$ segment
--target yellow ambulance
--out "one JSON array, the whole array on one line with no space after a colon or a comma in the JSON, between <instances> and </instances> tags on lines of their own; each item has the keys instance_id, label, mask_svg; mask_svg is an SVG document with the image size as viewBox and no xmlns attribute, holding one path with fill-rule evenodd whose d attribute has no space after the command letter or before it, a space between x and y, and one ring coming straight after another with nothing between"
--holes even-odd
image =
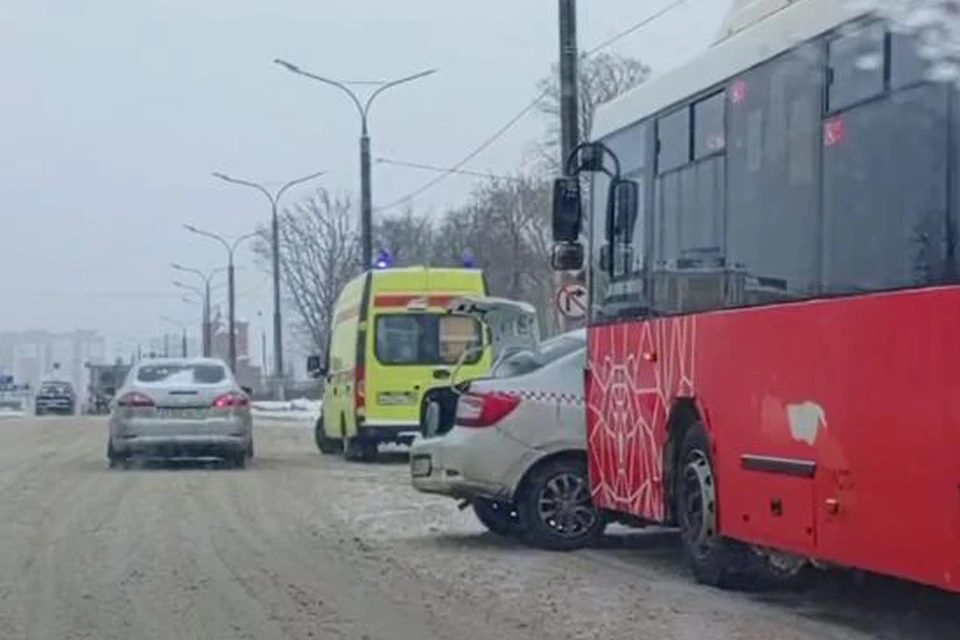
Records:
<instances>
[{"instance_id":1,"label":"yellow ambulance","mask_svg":"<svg viewBox=\"0 0 960 640\"><path fill-rule=\"evenodd\" d=\"M308 373L325 381L321 414L315 428L316 444L322 453L344 453L348 459L373 460L381 443L410 444L419 430L422 396L432 388L447 386L461 356L468 352L457 375L459 379L481 376L490 368L490 349L479 349L486 341L484 328L474 317L448 313L447 308L452 301L463 296L485 296L487 289L482 270L469 268L414 267L371 269L347 283L337 299L325 356L308 358Z\"/></svg>"}]
</instances>

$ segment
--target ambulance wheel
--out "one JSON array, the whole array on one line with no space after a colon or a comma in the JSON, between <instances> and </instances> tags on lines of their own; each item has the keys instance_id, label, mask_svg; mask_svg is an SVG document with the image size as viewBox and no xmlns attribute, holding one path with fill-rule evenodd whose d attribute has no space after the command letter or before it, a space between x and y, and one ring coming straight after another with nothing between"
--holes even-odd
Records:
<instances>
[{"instance_id":1,"label":"ambulance wheel","mask_svg":"<svg viewBox=\"0 0 960 640\"><path fill-rule=\"evenodd\" d=\"M345 457L348 461L372 462L376 461L378 454L378 444L374 441L364 439L355 437L345 439L344 453Z\"/></svg>"},{"instance_id":2,"label":"ambulance wheel","mask_svg":"<svg viewBox=\"0 0 960 640\"><path fill-rule=\"evenodd\" d=\"M698 582L723 589L747 589L757 586L762 579L762 559L746 545L724 538L718 528L718 498L716 478L710 451L710 443L702 424L696 423L689 428L682 442L675 486L675 509L680 530L684 560Z\"/></svg>"},{"instance_id":3,"label":"ambulance wheel","mask_svg":"<svg viewBox=\"0 0 960 640\"><path fill-rule=\"evenodd\" d=\"M322 416L316 420L315 429L315 442L318 449L323 455L334 455L342 452L342 445L341 440L328 437L325 431Z\"/></svg>"}]
</instances>

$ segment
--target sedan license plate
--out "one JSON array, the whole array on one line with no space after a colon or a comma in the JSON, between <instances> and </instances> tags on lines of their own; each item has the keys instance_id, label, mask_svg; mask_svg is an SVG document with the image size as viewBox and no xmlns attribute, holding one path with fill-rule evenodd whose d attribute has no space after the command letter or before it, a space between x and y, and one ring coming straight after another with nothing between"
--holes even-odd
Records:
<instances>
[{"instance_id":1,"label":"sedan license plate","mask_svg":"<svg viewBox=\"0 0 960 640\"><path fill-rule=\"evenodd\" d=\"M414 477L425 477L431 475L432 467L431 458L428 456L416 456L411 461L411 472Z\"/></svg>"},{"instance_id":2,"label":"sedan license plate","mask_svg":"<svg viewBox=\"0 0 960 640\"><path fill-rule=\"evenodd\" d=\"M206 418L208 414L207 408L157 408L157 416L164 419L181 420L193 420Z\"/></svg>"}]
</instances>

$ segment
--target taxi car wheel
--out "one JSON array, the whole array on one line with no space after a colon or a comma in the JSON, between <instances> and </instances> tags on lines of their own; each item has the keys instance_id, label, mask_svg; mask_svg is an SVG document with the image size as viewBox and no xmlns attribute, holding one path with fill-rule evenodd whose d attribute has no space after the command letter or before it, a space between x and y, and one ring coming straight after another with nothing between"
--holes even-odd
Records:
<instances>
[{"instance_id":1,"label":"taxi car wheel","mask_svg":"<svg viewBox=\"0 0 960 640\"><path fill-rule=\"evenodd\" d=\"M493 533L506 537L516 537L522 534L523 529L517 512L514 506L508 503L478 498L474 500L472 504L474 512L480 522Z\"/></svg>"},{"instance_id":2,"label":"taxi car wheel","mask_svg":"<svg viewBox=\"0 0 960 640\"><path fill-rule=\"evenodd\" d=\"M128 468L128 457L117 454L113 448L112 443L108 443L107 454L108 463L110 468Z\"/></svg>"},{"instance_id":3,"label":"taxi car wheel","mask_svg":"<svg viewBox=\"0 0 960 640\"><path fill-rule=\"evenodd\" d=\"M534 468L526 482L517 506L526 539L532 545L551 550L566 551L581 548L588 545L601 535L605 527L606 522L602 515L592 504L586 464L582 459L571 457L559 457Z\"/></svg>"}]
</instances>

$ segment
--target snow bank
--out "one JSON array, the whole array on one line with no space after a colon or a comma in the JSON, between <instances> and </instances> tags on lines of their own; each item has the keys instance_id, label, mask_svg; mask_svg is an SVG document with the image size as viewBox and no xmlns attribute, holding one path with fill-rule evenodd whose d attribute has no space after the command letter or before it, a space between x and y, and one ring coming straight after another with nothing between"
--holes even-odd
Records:
<instances>
[{"instance_id":1,"label":"snow bank","mask_svg":"<svg viewBox=\"0 0 960 640\"><path fill-rule=\"evenodd\" d=\"M320 415L321 401L316 401L304 399L295 399L288 401L256 401L251 404L252 415L257 422L277 422L299 424L306 426L312 426Z\"/></svg>"}]
</instances>

